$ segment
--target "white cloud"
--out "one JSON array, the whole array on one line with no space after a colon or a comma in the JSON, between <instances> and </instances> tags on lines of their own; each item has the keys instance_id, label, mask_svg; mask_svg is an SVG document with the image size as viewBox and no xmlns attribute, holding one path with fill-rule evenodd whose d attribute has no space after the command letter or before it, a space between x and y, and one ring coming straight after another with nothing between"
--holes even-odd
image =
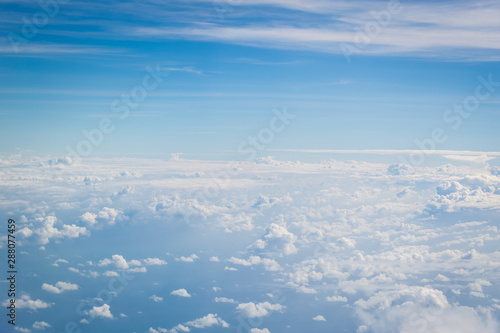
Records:
<instances>
[{"instance_id":1,"label":"white cloud","mask_svg":"<svg viewBox=\"0 0 500 333\"><path fill-rule=\"evenodd\" d=\"M298 293L311 294L317 294L317 291L315 289L308 287L304 286L300 286L297 290Z\"/></svg>"},{"instance_id":2,"label":"white cloud","mask_svg":"<svg viewBox=\"0 0 500 333\"><path fill-rule=\"evenodd\" d=\"M57 259L52 265L56 267L60 266L59 265L59 264L64 263L66 264L69 263L67 260L63 259Z\"/></svg>"},{"instance_id":3,"label":"white cloud","mask_svg":"<svg viewBox=\"0 0 500 333\"><path fill-rule=\"evenodd\" d=\"M236 301L235 300L231 298L221 297L215 297L214 301L218 303L236 303Z\"/></svg>"},{"instance_id":4,"label":"white cloud","mask_svg":"<svg viewBox=\"0 0 500 333\"><path fill-rule=\"evenodd\" d=\"M44 309L48 308L53 304L45 302L39 299L35 300L32 300L29 295L23 295L18 299L16 301L16 308L20 309L23 308L27 308L31 310L35 311L39 309ZM10 302L9 300L5 300L2 304L4 306L9 306Z\"/></svg>"},{"instance_id":5,"label":"white cloud","mask_svg":"<svg viewBox=\"0 0 500 333\"><path fill-rule=\"evenodd\" d=\"M265 328L261 329L257 328L252 328L250 331L250 333L270 333L269 329Z\"/></svg>"},{"instance_id":6,"label":"white cloud","mask_svg":"<svg viewBox=\"0 0 500 333\"><path fill-rule=\"evenodd\" d=\"M327 320L323 317L325 316L319 315L316 316L312 318L312 319L316 321L325 321Z\"/></svg>"},{"instance_id":7,"label":"white cloud","mask_svg":"<svg viewBox=\"0 0 500 333\"><path fill-rule=\"evenodd\" d=\"M89 212L87 212L80 216L80 221L90 226L92 226L96 224L98 222L96 221L97 215Z\"/></svg>"},{"instance_id":8,"label":"white cloud","mask_svg":"<svg viewBox=\"0 0 500 333\"><path fill-rule=\"evenodd\" d=\"M174 295L182 297L191 297L191 296L187 291L186 289L177 289L179 290L175 290L170 293L173 295Z\"/></svg>"},{"instance_id":9,"label":"white cloud","mask_svg":"<svg viewBox=\"0 0 500 333\"><path fill-rule=\"evenodd\" d=\"M30 237L33 233L33 231L26 227L23 228L17 231L18 235L19 234L25 238L26 238Z\"/></svg>"},{"instance_id":10,"label":"white cloud","mask_svg":"<svg viewBox=\"0 0 500 333\"><path fill-rule=\"evenodd\" d=\"M97 213L97 219L100 221L109 225L113 225L116 221L122 217L123 212L119 210L117 210L113 208L104 207L102 210Z\"/></svg>"},{"instance_id":11,"label":"white cloud","mask_svg":"<svg viewBox=\"0 0 500 333\"><path fill-rule=\"evenodd\" d=\"M188 257L182 256L179 258L175 258L176 261L189 262L195 262L193 261L199 258L196 254L192 254Z\"/></svg>"},{"instance_id":12,"label":"white cloud","mask_svg":"<svg viewBox=\"0 0 500 333\"><path fill-rule=\"evenodd\" d=\"M143 261L146 266L159 265L166 265L167 263L166 261L158 258L146 258L148 259L144 259Z\"/></svg>"},{"instance_id":13,"label":"white cloud","mask_svg":"<svg viewBox=\"0 0 500 333\"><path fill-rule=\"evenodd\" d=\"M42 289L52 293L56 293L57 294L70 290L78 290L79 286L77 284L73 284L68 282L62 282L60 281L55 284L55 286L45 283L42 285Z\"/></svg>"},{"instance_id":14,"label":"white cloud","mask_svg":"<svg viewBox=\"0 0 500 333\"><path fill-rule=\"evenodd\" d=\"M101 260L98 262L98 266L102 267L103 266L107 266L111 264L114 264L117 269L128 269L129 265L122 255L114 254L116 255L112 255L112 259L104 258L106 259Z\"/></svg>"},{"instance_id":15,"label":"white cloud","mask_svg":"<svg viewBox=\"0 0 500 333\"><path fill-rule=\"evenodd\" d=\"M280 216L281 221L277 223L272 223L266 230L266 235L261 239L255 242L251 247L252 248L262 250L274 251L278 252L280 256L293 254L297 253L297 249L295 245L297 238L294 234L288 231L286 222L283 221L282 216Z\"/></svg>"},{"instance_id":16,"label":"white cloud","mask_svg":"<svg viewBox=\"0 0 500 333\"><path fill-rule=\"evenodd\" d=\"M48 216L42 217L36 219L36 223L42 226L33 231L38 237L41 244L45 245L49 243L50 239L54 238L58 239L65 238L77 238L83 235L88 235L89 233L85 227L81 227L73 224L71 225L62 224L62 229L58 229L54 226L58 220L55 216Z\"/></svg>"},{"instance_id":17,"label":"white cloud","mask_svg":"<svg viewBox=\"0 0 500 333\"><path fill-rule=\"evenodd\" d=\"M162 302L163 300L163 298L155 295L150 296L152 297L148 297L155 302Z\"/></svg>"},{"instance_id":18,"label":"white cloud","mask_svg":"<svg viewBox=\"0 0 500 333\"><path fill-rule=\"evenodd\" d=\"M190 332L190 327L197 328L203 328L215 326L220 326L224 328L230 327L228 326L230 325L226 322L216 314L209 314L205 316L182 324L179 324L173 328L169 330L164 328L159 327L156 329L150 327L149 330L150 333L169 333L186 332Z\"/></svg>"},{"instance_id":19,"label":"white cloud","mask_svg":"<svg viewBox=\"0 0 500 333\"><path fill-rule=\"evenodd\" d=\"M128 272L143 273L147 272L147 271L146 267L135 267L137 268L132 268L128 270Z\"/></svg>"},{"instance_id":20,"label":"white cloud","mask_svg":"<svg viewBox=\"0 0 500 333\"><path fill-rule=\"evenodd\" d=\"M346 302L349 300L346 297L342 296L328 296L330 297L326 297L326 300L330 302Z\"/></svg>"},{"instance_id":21,"label":"white cloud","mask_svg":"<svg viewBox=\"0 0 500 333\"><path fill-rule=\"evenodd\" d=\"M262 258L258 256L251 256L247 259L243 259L239 258L231 257L228 261L236 265L248 266L260 264L263 264L266 270L271 271L277 271L282 270L280 266L276 261L272 259Z\"/></svg>"},{"instance_id":22,"label":"white cloud","mask_svg":"<svg viewBox=\"0 0 500 333\"><path fill-rule=\"evenodd\" d=\"M209 314L201 318L196 319L192 321L189 321L184 324L186 326L190 326L196 328L201 328L210 327L215 325L225 327L223 328L229 327L228 323L227 323L215 314Z\"/></svg>"},{"instance_id":23,"label":"white cloud","mask_svg":"<svg viewBox=\"0 0 500 333\"><path fill-rule=\"evenodd\" d=\"M256 303L251 302L247 303L240 303L235 309L240 312L243 317L248 318L256 318L266 316L272 311L280 312L284 312L285 308L283 305L277 304L272 304L268 302Z\"/></svg>"},{"instance_id":24,"label":"white cloud","mask_svg":"<svg viewBox=\"0 0 500 333\"><path fill-rule=\"evenodd\" d=\"M44 321L35 321L32 326L34 329L45 330L45 328L49 328L52 327L51 325Z\"/></svg>"},{"instance_id":25,"label":"white cloud","mask_svg":"<svg viewBox=\"0 0 500 333\"><path fill-rule=\"evenodd\" d=\"M115 271L109 271L109 270L103 273L103 275L107 277L116 277L120 275Z\"/></svg>"},{"instance_id":26,"label":"white cloud","mask_svg":"<svg viewBox=\"0 0 500 333\"><path fill-rule=\"evenodd\" d=\"M211 256L209 260L212 262L218 262L220 261L218 257L216 256Z\"/></svg>"},{"instance_id":27,"label":"white cloud","mask_svg":"<svg viewBox=\"0 0 500 333\"><path fill-rule=\"evenodd\" d=\"M107 304L103 304L102 306L98 307L94 306L91 310L88 311L88 314L92 317L99 317L107 319L112 319L114 318L111 312L110 311L110 306Z\"/></svg>"}]
</instances>

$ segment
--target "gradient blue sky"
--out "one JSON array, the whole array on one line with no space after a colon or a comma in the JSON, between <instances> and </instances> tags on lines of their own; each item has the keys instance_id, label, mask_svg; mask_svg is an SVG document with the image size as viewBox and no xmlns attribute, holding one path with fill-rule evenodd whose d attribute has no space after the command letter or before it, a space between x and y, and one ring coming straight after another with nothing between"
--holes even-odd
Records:
<instances>
[{"instance_id":1,"label":"gradient blue sky","mask_svg":"<svg viewBox=\"0 0 500 333\"><path fill-rule=\"evenodd\" d=\"M417 149L414 140L428 138L435 127L442 127L450 138L436 149L500 151L499 88L455 131L443 119L443 112L475 92L478 75L500 81L500 4L495 1L447 1L401 2L401 9L379 33L371 35L371 42L348 62L340 50L342 43L353 44L356 33L375 21L370 12L386 10L389 2L383 1L262 0L250 1L112 1L105 3L94 1L72 1L59 5L58 13L14 51L9 40L13 33L21 37L24 21L32 21L33 15L43 10L38 2L1 0L0 21L2 33L0 48L0 151L30 150L42 153L64 154L68 145L74 146L84 138L81 131L97 128L102 117L111 117L117 128L93 151L98 154L181 153L215 153L235 149L242 140L267 126L273 110L285 107L298 117L267 148L305 149ZM158 65L170 74L123 122L110 111L112 102L138 85L147 73L145 67Z\"/></svg>"}]
</instances>

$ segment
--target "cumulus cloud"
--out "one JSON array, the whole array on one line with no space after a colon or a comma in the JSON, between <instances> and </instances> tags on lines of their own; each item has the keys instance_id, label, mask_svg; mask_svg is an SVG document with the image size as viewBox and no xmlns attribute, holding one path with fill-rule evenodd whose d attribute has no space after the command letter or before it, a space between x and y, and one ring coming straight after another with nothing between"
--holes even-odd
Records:
<instances>
[{"instance_id":1,"label":"cumulus cloud","mask_svg":"<svg viewBox=\"0 0 500 333\"><path fill-rule=\"evenodd\" d=\"M73 284L68 282L63 282L59 281L55 285L52 285L45 283L42 285L42 289L49 292L57 294L70 290L78 290L79 286L77 284Z\"/></svg>"},{"instance_id":2,"label":"cumulus cloud","mask_svg":"<svg viewBox=\"0 0 500 333\"><path fill-rule=\"evenodd\" d=\"M467 164L413 167L407 172L401 167L363 161L284 162L266 158L257 163L237 163L238 178L214 198L205 200L188 191L201 188L211 180L205 175L227 169L227 163L191 161L158 161L134 159L127 160L133 169L144 174L143 178L120 176L123 160L87 159L69 168L70 174L50 180L66 202L60 205L60 196L27 197L21 190L35 179L48 179L47 168L28 168L30 161L13 158L9 173L0 169L0 178L21 201L0 201L0 206L18 217L18 234L30 253L37 253L48 265L65 266L58 270L62 280L73 272L87 278L103 275L111 280L122 272L145 272L154 281L160 281L150 266L167 264L151 247L145 259L129 259L117 254L89 264L84 252L79 260L66 248L68 239L90 234L87 230L114 223L114 228L105 228L98 232L116 232L118 239L128 231L119 226L121 211L145 223L153 221L163 230L169 228L180 218L190 216L195 223L181 226L189 230L189 241L198 242L210 232L218 233L216 250L218 257L209 257L214 284L222 285L235 275L248 274L258 289L271 281L305 294L296 294L284 304L273 296L269 301L293 307L305 299L340 303L334 305L359 315L359 331L372 332L447 332L446 325L456 330L455 321L466 331L474 325L478 331L498 331L495 318L500 302L495 282L500 259L497 217L499 207L500 181L495 168ZM240 283L237 294L231 287L224 288L224 297L212 298L216 306L235 307L242 316L261 316L284 311L269 308L263 303L235 303L251 295ZM185 251L187 247L169 250L186 254L177 261L195 261L196 265L177 265L184 270L206 265ZM21 307L38 309L52 306L44 301L18 298ZM150 328L159 332L196 330L182 322L171 329ZM42 285L42 292L67 292L55 282ZM48 246L45 254L29 244L36 241L44 244L56 242L58 247ZM68 251L72 267L68 267L59 254L56 250ZM88 197L88 186L81 186L86 176L94 185L92 198ZM149 288L143 302L153 302L147 297L159 291ZM444 316L431 320L425 316L436 312ZM126 185L136 189L119 195ZM67 221L78 221L76 226L66 225Z\"/></svg>"},{"instance_id":3,"label":"cumulus cloud","mask_svg":"<svg viewBox=\"0 0 500 333\"><path fill-rule=\"evenodd\" d=\"M346 297L342 296L328 296L330 297L326 297L326 300L330 302L346 302L349 300Z\"/></svg>"},{"instance_id":4,"label":"cumulus cloud","mask_svg":"<svg viewBox=\"0 0 500 333\"><path fill-rule=\"evenodd\" d=\"M101 210L96 213L88 212L85 213L80 216L80 220L81 222L93 227L105 225L114 225L118 221L125 219L123 211L116 209L107 207L103 207Z\"/></svg>"},{"instance_id":5,"label":"cumulus cloud","mask_svg":"<svg viewBox=\"0 0 500 333\"><path fill-rule=\"evenodd\" d=\"M190 332L190 328L205 328L215 326L220 326L224 328L230 327L228 326L230 325L226 322L216 314L209 314L205 316L191 321L186 322L183 324L179 324L173 328L169 330L164 328L159 327L155 329L155 328L150 327L149 330L150 333L169 333L186 332Z\"/></svg>"},{"instance_id":6,"label":"cumulus cloud","mask_svg":"<svg viewBox=\"0 0 500 333\"><path fill-rule=\"evenodd\" d=\"M106 319L112 319L114 318L110 310L110 306L107 304L103 304L102 306L98 307L94 306L91 310L88 311L88 315L89 315L92 317L100 317Z\"/></svg>"},{"instance_id":7,"label":"cumulus cloud","mask_svg":"<svg viewBox=\"0 0 500 333\"><path fill-rule=\"evenodd\" d=\"M35 321L32 326L35 329L41 330L45 330L45 328L49 328L52 327L51 325L44 321Z\"/></svg>"},{"instance_id":8,"label":"cumulus cloud","mask_svg":"<svg viewBox=\"0 0 500 333\"><path fill-rule=\"evenodd\" d=\"M236 303L236 301L235 300L231 298L221 297L215 297L214 301L218 303Z\"/></svg>"},{"instance_id":9,"label":"cumulus cloud","mask_svg":"<svg viewBox=\"0 0 500 333\"><path fill-rule=\"evenodd\" d=\"M250 333L270 333L269 329L265 328L261 329L257 328L252 328L250 331Z\"/></svg>"},{"instance_id":10,"label":"cumulus cloud","mask_svg":"<svg viewBox=\"0 0 500 333\"><path fill-rule=\"evenodd\" d=\"M89 235L89 233L85 227L81 227L73 224L71 225L62 224L60 229L58 229L54 226L58 220L55 216L48 216L44 217L36 218L36 225L42 225L34 230L33 233L38 236L39 242L44 245L49 243L50 239L54 238L58 239L67 238L77 238L83 235Z\"/></svg>"},{"instance_id":11,"label":"cumulus cloud","mask_svg":"<svg viewBox=\"0 0 500 333\"><path fill-rule=\"evenodd\" d=\"M107 277L116 277L120 275L115 271L109 271L109 270L103 273L103 275Z\"/></svg>"},{"instance_id":12,"label":"cumulus cloud","mask_svg":"<svg viewBox=\"0 0 500 333\"><path fill-rule=\"evenodd\" d=\"M273 311L280 312L284 312L285 306L278 304L272 304L268 302L256 303L251 302L247 303L241 303L235 308L243 317L248 318L252 318L263 317L269 315Z\"/></svg>"},{"instance_id":13,"label":"cumulus cloud","mask_svg":"<svg viewBox=\"0 0 500 333\"><path fill-rule=\"evenodd\" d=\"M277 252L280 256L293 254L297 253L297 249L295 245L297 238L295 235L287 230L287 224L282 220L278 223L273 223L266 229L266 233L262 239L256 241L250 248L258 250L262 250L273 251Z\"/></svg>"},{"instance_id":14,"label":"cumulus cloud","mask_svg":"<svg viewBox=\"0 0 500 333\"><path fill-rule=\"evenodd\" d=\"M229 324L223 320L216 314L209 314L201 318L195 319L196 320L186 322L184 325L196 328L203 328L210 327L215 325L225 327L223 328L229 327Z\"/></svg>"},{"instance_id":15,"label":"cumulus cloud","mask_svg":"<svg viewBox=\"0 0 500 333\"><path fill-rule=\"evenodd\" d=\"M282 269L278 263L278 262L272 259L262 258L259 256L251 256L247 259L240 259L242 258L231 257L228 261L234 264L239 265L246 266L250 266L259 264L263 264L266 270L271 271L278 271Z\"/></svg>"},{"instance_id":16,"label":"cumulus cloud","mask_svg":"<svg viewBox=\"0 0 500 333\"><path fill-rule=\"evenodd\" d=\"M22 308L26 308L35 311L41 309L45 309L51 307L52 304L50 303L45 302L39 299L35 300L32 300L29 295L23 295L18 299L16 301L16 308L20 309ZM9 306L10 302L10 300L6 300L1 304L4 306Z\"/></svg>"},{"instance_id":17,"label":"cumulus cloud","mask_svg":"<svg viewBox=\"0 0 500 333\"><path fill-rule=\"evenodd\" d=\"M192 254L188 257L182 256L179 258L175 258L176 261L189 262L195 262L193 261L199 258L196 254Z\"/></svg>"},{"instance_id":18,"label":"cumulus cloud","mask_svg":"<svg viewBox=\"0 0 500 333\"><path fill-rule=\"evenodd\" d=\"M173 295L183 297L191 297L191 296L187 291L186 289L177 289L179 290L175 290L170 293Z\"/></svg>"},{"instance_id":19,"label":"cumulus cloud","mask_svg":"<svg viewBox=\"0 0 500 333\"><path fill-rule=\"evenodd\" d=\"M312 318L314 321L325 321L327 320L323 317L325 316L319 315L316 316Z\"/></svg>"},{"instance_id":20,"label":"cumulus cloud","mask_svg":"<svg viewBox=\"0 0 500 333\"><path fill-rule=\"evenodd\" d=\"M107 266L111 264L114 264L117 269L128 269L129 265L122 255L114 254L111 259L106 258L98 262L98 266L103 267L103 266Z\"/></svg>"},{"instance_id":21,"label":"cumulus cloud","mask_svg":"<svg viewBox=\"0 0 500 333\"><path fill-rule=\"evenodd\" d=\"M143 261L146 266L159 265L166 265L167 263L166 261L158 258L146 258L148 259L144 259Z\"/></svg>"},{"instance_id":22,"label":"cumulus cloud","mask_svg":"<svg viewBox=\"0 0 500 333\"><path fill-rule=\"evenodd\" d=\"M304 286L300 286L297 290L298 293L311 294L317 294L317 291L313 288L308 287Z\"/></svg>"}]
</instances>

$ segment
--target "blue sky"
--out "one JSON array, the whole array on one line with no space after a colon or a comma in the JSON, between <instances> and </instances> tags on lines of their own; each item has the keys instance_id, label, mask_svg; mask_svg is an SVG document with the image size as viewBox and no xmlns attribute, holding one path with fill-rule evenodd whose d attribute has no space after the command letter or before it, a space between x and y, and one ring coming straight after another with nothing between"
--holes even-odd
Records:
<instances>
[{"instance_id":1,"label":"blue sky","mask_svg":"<svg viewBox=\"0 0 500 333\"><path fill-rule=\"evenodd\" d=\"M499 333L500 329L499 247L500 175L500 2L496 0L458 1L198 0L89 1L69 0L0 0L0 221L16 220L17 269L17 327L0 320L1 332L124 332L128 333L233 332L257 333L348 332L366 333L469 332ZM118 277L132 277L123 290L115 291ZM6 254L7 237L0 232L0 252ZM5 293L0 302L4 310L10 302ZM0 284L2 294L8 285L5 278ZM66 328L72 322L82 331Z\"/></svg>"},{"instance_id":2,"label":"blue sky","mask_svg":"<svg viewBox=\"0 0 500 333\"><path fill-rule=\"evenodd\" d=\"M266 0L249 2L200 1L97 2L93 1L58 3L58 9L38 31L21 42L16 53L9 39L21 35L36 14L48 12L39 3L28 1L2 1L1 28L3 32L0 47L1 151L30 150L43 153L64 154L68 145L74 146L83 139L82 130L96 129L103 116L114 119L117 128L92 152L96 154L168 154L176 152L213 155L225 151L234 151L240 142L267 125L274 109L287 108L297 119L266 148L281 149L417 149L413 140L428 138L435 127L443 127L450 138L436 149L499 151L498 128L500 124L499 97L497 90L455 131L443 119L443 112L472 94L479 83L476 77L492 75L494 81L500 81L498 49L500 5L492 0L473 3L463 1L400 2L399 6L382 1L296 1ZM112 102L142 82L147 67L159 66L169 74L122 122L111 111ZM344 45L355 45L356 34L370 24L381 29L369 35L370 42L347 60L341 50ZM373 12L388 11L390 6L397 8L386 23L378 23Z\"/></svg>"}]
</instances>

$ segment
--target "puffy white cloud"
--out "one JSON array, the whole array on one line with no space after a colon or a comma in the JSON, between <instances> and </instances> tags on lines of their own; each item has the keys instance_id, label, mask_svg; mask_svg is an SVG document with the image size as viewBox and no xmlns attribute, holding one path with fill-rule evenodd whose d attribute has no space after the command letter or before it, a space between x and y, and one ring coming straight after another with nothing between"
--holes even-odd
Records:
<instances>
[{"instance_id":1,"label":"puffy white cloud","mask_svg":"<svg viewBox=\"0 0 500 333\"><path fill-rule=\"evenodd\" d=\"M179 258L175 258L176 261L189 262L195 262L193 261L199 258L196 254L192 254L188 257L182 256Z\"/></svg>"},{"instance_id":2,"label":"puffy white cloud","mask_svg":"<svg viewBox=\"0 0 500 333\"><path fill-rule=\"evenodd\" d=\"M467 333L482 332L491 333L498 332L500 325L489 310L485 310L481 312L469 307L463 306L448 306L440 308L430 307L424 304L407 302L399 306L388 308L381 312L376 317L363 317L367 322L366 326L370 327L370 332L380 333L389 331L393 331L413 333L421 332L438 333L443 333L462 332Z\"/></svg>"},{"instance_id":3,"label":"puffy white cloud","mask_svg":"<svg viewBox=\"0 0 500 333\"><path fill-rule=\"evenodd\" d=\"M113 254L111 259L106 258L98 262L98 266L102 267L103 266L107 266L111 264L114 264L117 269L128 269L129 265L122 255L115 254L114 256Z\"/></svg>"},{"instance_id":4,"label":"puffy white cloud","mask_svg":"<svg viewBox=\"0 0 500 333\"><path fill-rule=\"evenodd\" d=\"M107 304L103 304L102 306L98 307L94 306L91 310L88 311L88 314L92 317L99 317L107 319L112 319L114 318L110 310L110 306Z\"/></svg>"},{"instance_id":5,"label":"puffy white cloud","mask_svg":"<svg viewBox=\"0 0 500 333\"><path fill-rule=\"evenodd\" d=\"M262 258L258 256L251 256L247 259L244 259L232 257L227 260L230 262L237 265L248 266L260 264L263 264L266 270L271 271L277 271L282 270L280 266L276 261L272 259Z\"/></svg>"},{"instance_id":6,"label":"puffy white cloud","mask_svg":"<svg viewBox=\"0 0 500 333\"><path fill-rule=\"evenodd\" d=\"M90 226L96 225L95 224L98 222L96 221L97 215L89 212L87 212L80 216L80 221Z\"/></svg>"},{"instance_id":7,"label":"puffy white cloud","mask_svg":"<svg viewBox=\"0 0 500 333\"><path fill-rule=\"evenodd\" d=\"M407 172L399 166L397 174L391 175L389 164L358 161L326 161L318 163L288 162L264 159L258 163L235 163L238 175L215 196L208 199L193 191L213 183L212 174L227 168L227 163L191 161L166 161L127 159L128 168L145 175L141 178L120 175L124 161L95 159L90 158L68 169L68 175L57 177L47 174L47 168L29 167L30 160L13 159L8 172L1 168L0 178L21 201L0 201L0 207L19 217L18 234L30 253L41 252L36 248L29 250L32 242L57 242L57 249L67 251L67 238L89 234L87 229L77 228L115 224L100 231L120 234L130 232L117 222L130 216L144 223L155 222L163 230L189 216L189 241L199 241L199 237L215 232L219 236L202 241L229 242L217 248L217 259L229 258L226 267L213 264L215 283L221 285L235 274L250 274L260 288L268 279L297 291L317 293L312 295L296 294L289 302L316 299L342 303L335 305L360 314L360 331L377 332L411 330L408 315L440 310L445 316L441 325L435 320L428 323L425 331L444 333L447 321L460 313L486 332L496 324L494 319L489 320L484 305L498 310L492 298L500 298L494 284L500 256L497 245L500 237L495 219L499 205L500 181L493 168L455 165L413 167ZM88 265L85 256L79 264L72 255L70 270L86 278L102 274L106 277L117 277L121 271L155 274L154 269L146 270L150 265L163 265L167 262L151 252L148 259L126 260L119 254ZM21 190L28 184L43 193L48 181L57 195L25 196ZM216 302L230 302L247 297L244 289L236 295L229 286ZM53 246L47 246L47 254L39 253L40 259L61 266L68 263L58 260ZM85 178L94 185L92 198L88 197L88 186L82 183ZM173 328L178 332L195 328L182 323ZM63 289L46 283L45 290L57 293ZM263 314L257 303L247 311ZM68 221L78 221L76 226L63 226ZM71 272L60 269L61 279ZM123 191L125 186L133 187L136 191ZM196 261L193 256L177 258ZM272 298L271 303L287 304ZM149 295L159 291L149 289ZM172 249L178 253L186 249Z\"/></svg>"},{"instance_id":8,"label":"puffy white cloud","mask_svg":"<svg viewBox=\"0 0 500 333\"><path fill-rule=\"evenodd\" d=\"M469 289L470 287L470 295L473 296L482 298L486 297L484 294L483 290L483 286L491 286L491 282L481 279L477 279L473 282L468 284Z\"/></svg>"},{"instance_id":9,"label":"puffy white cloud","mask_svg":"<svg viewBox=\"0 0 500 333\"><path fill-rule=\"evenodd\" d=\"M209 314L201 318L195 319L196 320L186 322L184 325L196 328L202 328L214 326L221 326L225 328L230 326L229 325L229 324L223 320L216 314Z\"/></svg>"},{"instance_id":10,"label":"puffy white cloud","mask_svg":"<svg viewBox=\"0 0 500 333\"><path fill-rule=\"evenodd\" d=\"M250 333L270 333L269 329L265 328L261 329L257 328L252 328L250 331Z\"/></svg>"},{"instance_id":11,"label":"puffy white cloud","mask_svg":"<svg viewBox=\"0 0 500 333\"><path fill-rule=\"evenodd\" d=\"M365 301L366 300L361 299L355 302L356 305L363 309L373 308L382 310L383 309L390 308L393 303L397 300L402 301L400 300L406 299L410 301L416 301L424 303L434 307L441 308L445 307L449 305L446 297L441 291L427 287L412 286L410 287L402 288L397 290L387 291L381 291L375 294Z\"/></svg>"},{"instance_id":12,"label":"puffy white cloud","mask_svg":"<svg viewBox=\"0 0 500 333\"><path fill-rule=\"evenodd\" d=\"M278 223L272 223L266 230L265 236L261 239L256 241L251 247L252 248L261 250L276 251L280 256L293 254L297 253L297 249L295 245L297 238L295 235L287 230L287 224L282 220Z\"/></svg>"},{"instance_id":13,"label":"puffy white cloud","mask_svg":"<svg viewBox=\"0 0 500 333\"><path fill-rule=\"evenodd\" d=\"M170 293L170 294L182 297L191 297L191 296L187 291L186 289L177 289L179 290L175 290Z\"/></svg>"},{"instance_id":14,"label":"puffy white cloud","mask_svg":"<svg viewBox=\"0 0 500 333\"><path fill-rule=\"evenodd\" d=\"M216 256L211 256L209 260L212 262L218 262L220 261L218 257Z\"/></svg>"},{"instance_id":15,"label":"puffy white cloud","mask_svg":"<svg viewBox=\"0 0 500 333\"><path fill-rule=\"evenodd\" d=\"M107 277L116 277L120 275L115 271L109 271L109 270L103 273L103 275Z\"/></svg>"},{"instance_id":16,"label":"puffy white cloud","mask_svg":"<svg viewBox=\"0 0 500 333\"><path fill-rule=\"evenodd\" d=\"M143 261L146 266L159 265L166 265L167 263L166 261L158 258L147 258L143 260Z\"/></svg>"},{"instance_id":17,"label":"puffy white cloud","mask_svg":"<svg viewBox=\"0 0 500 333\"><path fill-rule=\"evenodd\" d=\"M45 330L45 328L49 328L52 327L51 325L44 321L35 321L32 326L35 329L41 330Z\"/></svg>"},{"instance_id":18,"label":"puffy white cloud","mask_svg":"<svg viewBox=\"0 0 500 333\"><path fill-rule=\"evenodd\" d=\"M123 256L119 255L113 255L112 258L113 262L114 261L116 268L121 269L125 269L129 268L129 266L127 262L124 258Z\"/></svg>"},{"instance_id":19,"label":"puffy white cloud","mask_svg":"<svg viewBox=\"0 0 500 333\"><path fill-rule=\"evenodd\" d=\"M127 218L126 217L121 210L107 207L104 207L96 213L86 212L80 216L80 221L85 224L92 227L100 227L104 225L114 225L118 221L122 220Z\"/></svg>"},{"instance_id":20,"label":"puffy white cloud","mask_svg":"<svg viewBox=\"0 0 500 333\"><path fill-rule=\"evenodd\" d=\"M150 327L149 330L150 333L169 333L186 332L190 332L190 327L195 328L203 328L215 326L220 326L224 328L230 327L228 326L230 325L226 322L216 314L209 314L205 316L182 324L179 324L173 328L169 330L164 328L159 327L156 329Z\"/></svg>"},{"instance_id":21,"label":"puffy white cloud","mask_svg":"<svg viewBox=\"0 0 500 333\"><path fill-rule=\"evenodd\" d=\"M132 268L128 270L129 272L142 273L148 272L147 271L146 267L135 267L137 268Z\"/></svg>"},{"instance_id":22,"label":"puffy white cloud","mask_svg":"<svg viewBox=\"0 0 500 333\"><path fill-rule=\"evenodd\" d=\"M26 238L30 237L33 233L33 231L26 227L23 228L17 231L18 234Z\"/></svg>"},{"instance_id":23,"label":"puffy white cloud","mask_svg":"<svg viewBox=\"0 0 500 333\"><path fill-rule=\"evenodd\" d=\"M280 312L284 312L285 306L278 304L272 304L268 302L256 303L251 302L247 303L240 303L235 309L240 312L243 317L250 318L254 318L266 316L272 311Z\"/></svg>"},{"instance_id":24,"label":"puffy white cloud","mask_svg":"<svg viewBox=\"0 0 500 333\"><path fill-rule=\"evenodd\" d=\"M18 299L16 301L16 308L20 309L23 308L27 308L31 310L35 311L39 309L45 309L51 307L52 304L50 303L45 302L39 299L35 300L32 300L29 295L23 295ZM10 300L6 300L1 304L4 306L9 306L10 302Z\"/></svg>"},{"instance_id":25,"label":"puffy white cloud","mask_svg":"<svg viewBox=\"0 0 500 333\"><path fill-rule=\"evenodd\" d=\"M214 301L218 303L236 303L236 301L235 300L231 298L221 297L215 297Z\"/></svg>"},{"instance_id":26,"label":"puffy white cloud","mask_svg":"<svg viewBox=\"0 0 500 333\"><path fill-rule=\"evenodd\" d=\"M326 300L330 302L346 302L349 300L346 297L342 296L328 296L330 297L326 297Z\"/></svg>"},{"instance_id":27,"label":"puffy white cloud","mask_svg":"<svg viewBox=\"0 0 500 333\"><path fill-rule=\"evenodd\" d=\"M312 318L312 319L316 321L325 321L327 320L323 317L325 316L319 315L316 316Z\"/></svg>"},{"instance_id":28,"label":"puffy white cloud","mask_svg":"<svg viewBox=\"0 0 500 333\"><path fill-rule=\"evenodd\" d=\"M307 287L305 286L301 286L295 290L299 293L310 294L317 294L317 291L313 288Z\"/></svg>"},{"instance_id":29,"label":"puffy white cloud","mask_svg":"<svg viewBox=\"0 0 500 333\"><path fill-rule=\"evenodd\" d=\"M113 208L104 207L102 210L97 213L97 219L100 221L109 225L114 225L117 220L118 219L122 217L123 212L119 210L117 210Z\"/></svg>"},{"instance_id":30,"label":"puffy white cloud","mask_svg":"<svg viewBox=\"0 0 500 333\"><path fill-rule=\"evenodd\" d=\"M45 283L42 285L42 289L52 293L56 293L57 294L70 290L78 290L79 286L77 284L73 284L68 282L63 282L59 281L55 285L52 285Z\"/></svg>"},{"instance_id":31,"label":"puffy white cloud","mask_svg":"<svg viewBox=\"0 0 500 333\"><path fill-rule=\"evenodd\" d=\"M256 208L269 208L275 205L281 204L284 203L291 203L293 200L289 194L282 198L272 197L270 197L260 194L257 200L253 206L251 207Z\"/></svg>"},{"instance_id":32,"label":"puffy white cloud","mask_svg":"<svg viewBox=\"0 0 500 333\"><path fill-rule=\"evenodd\" d=\"M37 225L41 223L41 227L34 229L33 233L37 235L40 243L45 245L49 243L50 239L54 238L58 239L63 238L77 238L83 235L88 235L89 233L85 227L81 227L73 224L69 225L63 224L62 229L58 229L54 226L58 220L55 216L47 216L42 218L37 218Z\"/></svg>"}]
</instances>

